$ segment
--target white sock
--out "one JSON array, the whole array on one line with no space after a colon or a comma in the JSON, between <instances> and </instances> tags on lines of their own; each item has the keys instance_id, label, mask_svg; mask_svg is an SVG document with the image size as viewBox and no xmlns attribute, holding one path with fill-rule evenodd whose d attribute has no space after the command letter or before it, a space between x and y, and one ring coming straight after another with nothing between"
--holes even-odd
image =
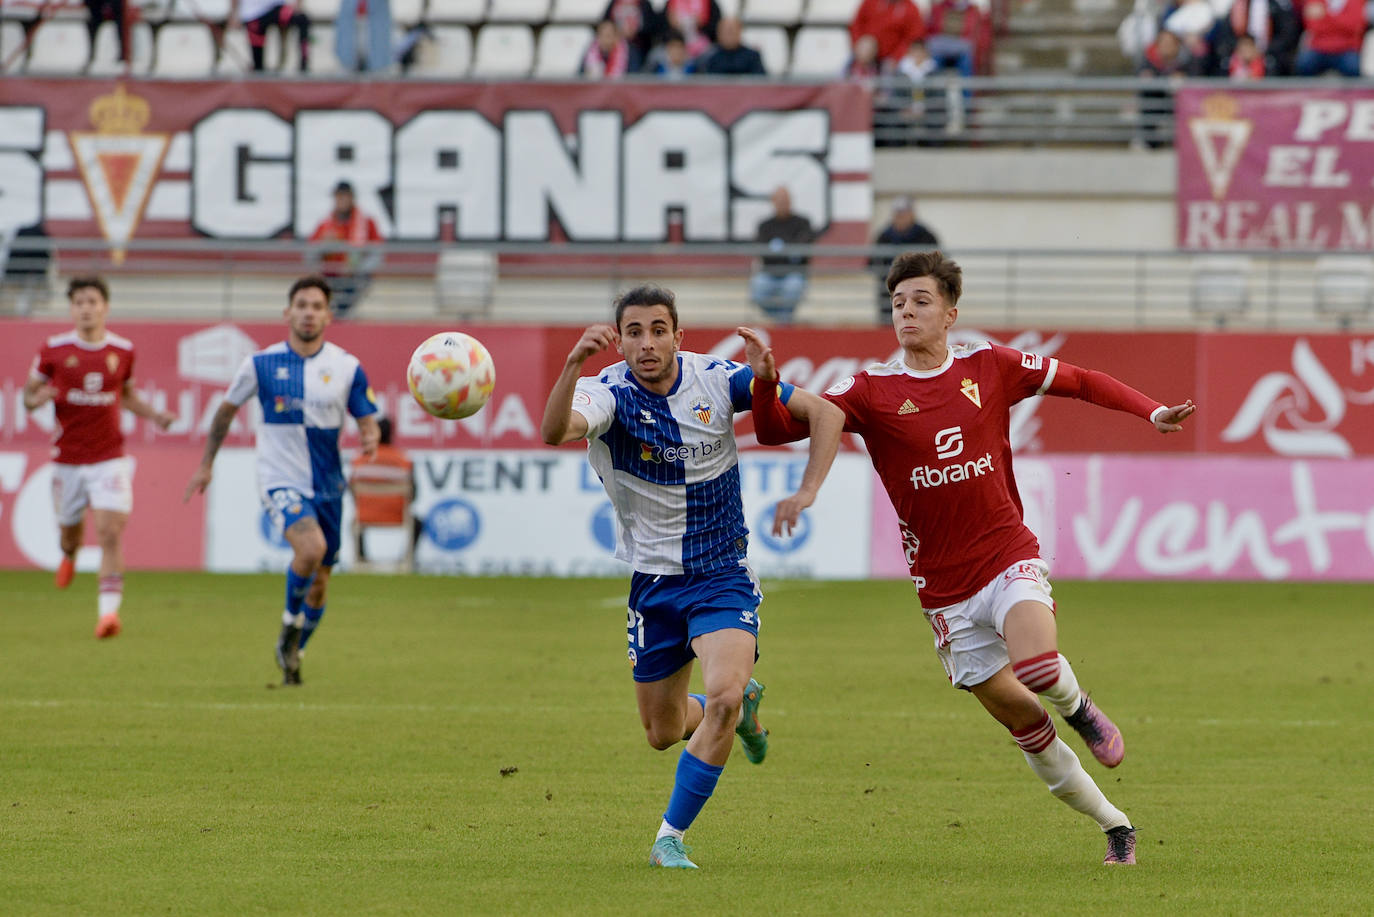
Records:
<instances>
[{"instance_id":1,"label":"white sock","mask_svg":"<svg viewBox=\"0 0 1374 917\"><path fill-rule=\"evenodd\" d=\"M1073 751L1058 737L1044 751L1035 754L1023 752L1032 771L1046 784L1053 795L1075 810L1095 820L1104 831L1116 827L1130 825L1130 821L1124 813L1111 804L1086 771Z\"/></svg>"},{"instance_id":2,"label":"white sock","mask_svg":"<svg viewBox=\"0 0 1374 917\"><path fill-rule=\"evenodd\" d=\"M684 836L685 832L674 827L665 820L662 822L657 834L655 840L668 836L676 837L677 839L682 840Z\"/></svg>"},{"instance_id":3,"label":"white sock","mask_svg":"<svg viewBox=\"0 0 1374 917\"><path fill-rule=\"evenodd\" d=\"M1066 658L1059 653L1059 677L1051 687L1039 695L1048 701L1061 716L1067 717L1076 712L1081 704L1082 696L1076 676Z\"/></svg>"},{"instance_id":4,"label":"white sock","mask_svg":"<svg viewBox=\"0 0 1374 917\"><path fill-rule=\"evenodd\" d=\"M118 614L122 601L122 574L111 574L99 577L98 606L98 614L102 619L108 615Z\"/></svg>"},{"instance_id":5,"label":"white sock","mask_svg":"<svg viewBox=\"0 0 1374 917\"><path fill-rule=\"evenodd\" d=\"M282 619L283 625L289 626L304 627L306 620L304 611L295 615L284 609Z\"/></svg>"}]
</instances>

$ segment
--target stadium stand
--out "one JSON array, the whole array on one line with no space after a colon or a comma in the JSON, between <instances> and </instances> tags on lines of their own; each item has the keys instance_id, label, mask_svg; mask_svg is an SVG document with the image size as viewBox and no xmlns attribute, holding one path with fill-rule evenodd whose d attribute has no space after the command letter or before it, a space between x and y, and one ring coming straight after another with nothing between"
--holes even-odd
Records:
<instances>
[{"instance_id":1,"label":"stadium stand","mask_svg":"<svg viewBox=\"0 0 1374 917\"><path fill-rule=\"evenodd\" d=\"M1198 255L1191 260L1193 311L1199 316L1212 319L1218 327L1224 327L1227 323L1244 315L1250 307L1249 286L1251 260L1248 256L1234 255Z\"/></svg>"},{"instance_id":2,"label":"stadium stand","mask_svg":"<svg viewBox=\"0 0 1374 917\"><path fill-rule=\"evenodd\" d=\"M183 22L165 24L156 32L155 57L152 73L158 76L188 77L203 76L209 74L216 59L216 48L213 36L207 27L198 23Z\"/></svg>"},{"instance_id":3,"label":"stadium stand","mask_svg":"<svg viewBox=\"0 0 1374 917\"><path fill-rule=\"evenodd\" d=\"M518 22L532 25L543 22L549 17L550 0L491 0L486 19L491 22Z\"/></svg>"},{"instance_id":4,"label":"stadium stand","mask_svg":"<svg viewBox=\"0 0 1374 917\"><path fill-rule=\"evenodd\" d=\"M335 27L331 22L312 23L311 32L310 72L317 75L334 75L346 72L335 53Z\"/></svg>"},{"instance_id":5,"label":"stadium stand","mask_svg":"<svg viewBox=\"0 0 1374 917\"><path fill-rule=\"evenodd\" d=\"M17 73L23 70L27 59L26 37L23 25L16 21L0 21L0 73Z\"/></svg>"},{"instance_id":6,"label":"stadium stand","mask_svg":"<svg viewBox=\"0 0 1374 917\"><path fill-rule=\"evenodd\" d=\"M427 17L433 23L459 23L476 24L482 22L486 15L486 0L428 0Z\"/></svg>"},{"instance_id":7,"label":"stadium stand","mask_svg":"<svg viewBox=\"0 0 1374 917\"><path fill-rule=\"evenodd\" d=\"M26 70L32 74L66 74L83 72L90 58L91 50L89 34L85 23L72 20L55 19L44 23L34 31Z\"/></svg>"},{"instance_id":8,"label":"stadium stand","mask_svg":"<svg viewBox=\"0 0 1374 917\"><path fill-rule=\"evenodd\" d=\"M472 70L473 76L496 78L519 78L530 74L534 60L534 39L532 30L524 24L488 24L481 27L477 32Z\"/></svg>"},{"instance_id":9,"label":"stadium stand","mask_svg":"<svg viewBox=\"0 0 1374 917\"><path fill-rule=\"evenodd\" d=\"M554 0L554 4L549 18L552 23L594 23L600 19L606 5L602 0Z\"/></svg>"},{"instance_id":10,"label":"stadium stand","mask_svg":"<svg viewBox=\"0 0 1374 917\"><path fill-rule=\"evenodd\" d=\"M765 69L770 76L782 76L787 73L791 54L786 30L780 26L765 25L767 26L745 26L742 31L742 43L757 50L762 57Z\"/></svg>"},{"instance_id":11,"label":"stadium stand","mask_svg":"<svg viewBox=\"0 0 1374 917\"><path fill-rule=\"evenodd\" d=\"M837 78L843 71L851 55L851 42L847 29L835 27L815 26L804 26L798 30L792 45L792 60L790 72L791 77L807 79Z\"/></svg>"},{"instance_id":12,"label":"stadium stand","mask_svg":"<svg viewBox=\"0 0 1374 917\"><path fill-rule=\"evenodd\" d=\"M87 73L94 76L110 76L125 72L125 63L119 60L119 41L116 22L106 20L98 28ZM151 70L154 39L152 28L147 22L136 22L129 25L129 34L131 45L131 59L128 66L128 72L134 75L145 75Z\"/></svg>"},{"instance_id":13,"label":"stadium stand","mask_svg":"<svg viewBox=\"0 0 1374 917\"><path fill-rule=\"evenodd\" d=\"M574 77L594 35L593 29L586 25L548 25L541 30L538 40L536 59L533 76L537 78L562 79Z\"/></svg>"},{"instance_id":14,"label":"stadium stand","mask_svg":"<svg viewBox=\"0 0 1374 917\"><path fill-rule=\"evenodd\" d=\"M471 32L465 25L432 25L430 29L431 39L423 43L420 48L415 73L426 76L445 77L460 77L466 75L472 66L473 44Z\"/></svg>"},{"instance_id":15,"label":"stadium stand","mask_svg":"<svg viewBox=\"0 0 1374 917\"><path fill-rule=\"evenodd\" d=\"M803 18L803 22L809 25L848 25L858 7L860 0L809 0Z\"/></svg>"},{"instance_id":16,"label":"stadium stand","mask_svg":"<svg viewBox=\"0 0 1374 917\"><path fill-rule=\"evenodd\" d=\"M796 25L802 18L803 0L744 0L742 15L743 20L750 23L790 26Z\"/></svg>"},{"instance_id":17,"label":"stadium stand","mask_svg":"<svg viewBox=\"0 0 1374 917\"><path fill-rule=\"evenodd\" d=\"M234 76L251 71L251 54L246 33L240 29L226 30L223 35L219 55L214 72L221 76Z\"/></svg>"},{"instance_id":18,"label":"stadium stand","mask_svg":"<svg viewBox=\"0 0 1374 917\"><path fill-rule=\"evenodd\" d=\"M1365 255L1327 255L1316 258L1313 273L1316 279L1315 308L1318 314L1334 316L1343 327L1348 329L1355 320L1369 316L1374 309L1374 263Z\"/></svg>"},{"instance_id":19,"label":"stadium stand","mask_svg":"<svg viewBox=\"0 0 1374 917\"><path fill-rule=\"evenodd\" d=\"M233 0L171 0L166 18L172 21L184 22L221 23L226 21L232 13Z\"/></svg>"}]
</instances>

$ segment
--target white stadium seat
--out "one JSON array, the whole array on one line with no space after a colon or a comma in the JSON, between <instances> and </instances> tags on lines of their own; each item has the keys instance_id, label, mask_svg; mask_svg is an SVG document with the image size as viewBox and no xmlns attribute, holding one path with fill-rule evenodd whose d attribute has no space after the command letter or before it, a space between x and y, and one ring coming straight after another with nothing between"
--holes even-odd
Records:
<instances>
[{"instance_id":1,"label":"white stadium seat","mask_svg":"<svg viewBox=\"0 0 1374 917\"><path fill-rule=\"evenodd\" d=\"M1367 255L1331 255L1318 257L1314 265L1316 288L1315 308L1318 314L1335 316L1347 329L1352 321L1366 317L1374 310L1374 264Z\"/></svg>"},{"instance_id":2,"label":"white stadium seat","mask_svg":"<svg viewBox=\"0 0 1374 917\"><path fill-rule=\"evenodd\" d=\"M552 11L549 18L551 22L560 23L574 22L579 23L594 23L599 21L607 6L606 0L554 0Z\"/></svg>"},{"instance_id":3,"label":"white stadium seat","mask_svg":"<svg viewBox=\"0 0 1374 917\"><path fill-rule=\"evenodd\" d=\"M1225 255L1200 255L1193 258L1191 263L1192 281L1192 305L1195 314L1212 318L1220 328L1229 319L1243 314L1249 309L1249 276L1251 272L1251 260L1248 256Z\"/></svg>"},{"instance_id":4,"label":"white stadium seat","mask_svg":"<svg viewBox=\"0 0 1374 917\"><path fill-rule=\"evenodd\" d=\"M27 69L28 73L57 74L73 74L82 72L88 63L91 51L89 34L85 23L72 20L50 20L40 24L33 34Z\"/></svg>"},{"instance_id":5,"label":"white stadium seat","mask_svg":"<svg viewBox=\"0 0 1374 917\"><path fill-rule=\"evenodd\" d=\"M770 76L780 76L786 73L789 61L789 46L786 32L781 26L745 26L742 30L742 43L758 51L762 57L765 69Z\"/></svg>"},{"instance_id":6,"label":"white stadium seat","mask_svg":"<svg viewBox=\"0 0 1374 917\"><path fill-rule=\"evenodd\" d=\"M124 63L119 60L119 41L116 22L107 20L98 27L90 65L87 72L94 76L109 76L124 72ZM130 56L130 74L143 75L148 73L152 65L154 39L151 26L144 21L129 24Z\"/></svg>"},{"instance_id":7,"label":"white stadium seat","mask_svg":"<svg viewBox=\"0 0 1374 917\"><path fill-rule=\"evenodd\" d=\"M171 6L166 17L174 21L197 22L195 21L222 23L228 19L232 10L233 0L169 0Z\"/></svg>"},{"instance_id":8,"label":"white stadium seat","mask_svg":"<svg viewBox=\"0 0 1374 917\"><path fill-rule=\"evenodd\" d=\"M242 28L224 31L215 70L216 75L235 75L251 71L251 53L246 33Z\"/></svg>"},{"instance_id":9,"label":"white stadium seat","mask_svg":"<svg viewBox=\"0 0 1374 917\"><path fill-rule=\"evenodd\" d=\"M487 15L488 21L501 22L541 23L548 19L550 0L491 0Z\"/></svg>"},{"instance_id":10,"label":"white stadium seat","mask_svg":"<svg viewBox=\"0 0 1374 917\"><path fill-rule=\"evenodd\" d=\"M742 18L745 23L754 24L774 24L786 26L794 25L801 19L803 0L744 0Z\"/></svg>"},{"instance_id":11,"label":"white stadium seat","mask_svg":"<svg viewBox=\"0 0 1374 917\"><path fill-rule=\"evenodd\" d=\"M805 26L798 30L792 45L792 61L790 74L795 77L808 78L840 78L851 55L850 35L847 29L837 27Z\"/></svg>"},{"instance_id":12,"label":"white stadium seat","mask_svg":"<svg viewBox=\"0 0 1374 917\"><path fill-rule=\"evenodd\" d=\"M477 32L472 71L473 76L505 78L520 78L528 75L533 65L534 49L533 35L529 27L522 25L487 24Z\"/></svg>"},{"instance_id":13,"label":"white stadium seat","mask_svg":"<svg viewBox=\"0 0 1374 917\"><path fill-rule=\"evenodd\" d=\"M332 22L337 20L342 0L304 0L300 5L303 11L312 20L312 25L317 22ZM353 0L353 9L357 8L357 0Z\"/></svg>"},{"instance_id":14,"label":"white stadium seat","mask_svg":"<svg viewBox=\"0 0 1374 917\"><path fill-rule=\"evenodd\" d=\"M742 0L717 0L717 4L720 9L722 17L738 17L739 15Z\"/></svg>"},{"instance_id":15,"label":"white stadium seat","mask_svg":"<svg viewBox=\"0 0 1374 917\"><path fill-rule=\"evenodd\" d=\"M415 25L424 18L424 0L391 0L390 6L393 24L398 26L407 27Z\"/></svg>"},{"instance_id":16,"label":"white stadium seat","mask_svg":"<svg viewBox=\"0 0 1374 917\"><path fill-rule=\"evenodd\" d=\"M339 61L335 51L335 41L336 37L335 26L331 23L320 23L312 22L311 31L310 72L315 74L330 75L344 73L345 70Z\"/></svg>"},{"instance_id":17,"label":"white stadium seat","mask_svg":"<svg viewBox=\"0 0 1374 917\"><path fill-rule=\"evenodd\" d=\"M412 72L424 75L455 77L466 76L472 64L473 46L471 34L467 27L459 25L432 25L433 40L425 42L421 45L416 66Z\"/></svg>"},{"instance_id":18,"label":"white stadium seat","mask_svg":"<svg viewBox=\"0 0 1374 917\"><path fill-rule=\"evenodd\" d=\"M480 23L486 18L487 0L428 0L427 17L429 21L443 23L449 22L472 23Z\"/></svg>"},{"instance_id":19,"label":"white stadium seat","mask_svg":"<svg viewBox=\"0 0 1374 917\"><path fill-rule=\"evenodd\" d=\"M0 23L0 72L7 73L17 73L23 69L27 56L27 49L20 51L25 41L25 29L19 22L6 20Z\"/></svg>"},{"instance_id":20,"label":"white stadium seat","mask_svg":"<svg viewBox=\"0 0 1374 917\"><path fill-rule=\"evenodd\" d=\"M539 36L535 68L534 77L561 79L575 76L594 36L592 27L584 25L550 25L543 28Z\"/></svg>"},{"instance_id":21,"label":"white stadium seat","mask_svg":"<svg viewBox=\"0 0 1374 917\"><path fill-rule=\"evenodd\" d=\"M823 25L848 25L853 19L861 0L809 0L803 19L806 24Z\"/></svg>"},{"instance_id":22,"label":"white stadium seat","mask_svg":"<svg viewBox=\"0 0 1374 917\"><path fill-rule=\"evenodd\" d=\"M154 64L152 74L160 76L194 77L207 75L212 71L216 57L216 50L213 37L208 27L198 23L167 23L159 29L156 36Z\"/></svg>"}]
</instances>

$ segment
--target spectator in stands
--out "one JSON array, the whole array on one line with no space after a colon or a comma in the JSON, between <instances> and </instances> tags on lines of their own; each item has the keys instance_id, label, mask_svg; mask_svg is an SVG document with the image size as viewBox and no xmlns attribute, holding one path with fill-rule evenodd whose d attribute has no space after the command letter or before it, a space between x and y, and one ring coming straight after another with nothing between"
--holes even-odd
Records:
<instances>
[{"instance_id":1,"label":"spectator in stands","mask_svg":"<svg viewBox=\"0 0 1374 917\"><path fill-rule=\"evenodd\" d=\"M931 57L939 67L957 70L962 76L971 77L974 72L974 46L968 36L976 27L977 10L966 0L939 0L931 6L931 17L925 43Z\"/></svg>"},{"instance_id":2,"label":"spectator in stands","mask_svg":"<svg viewBox=\"0 0 1374 917\"><path fill-rule=\"evenodd\" d=\"M400 526L404 524L405 509L414 500L415 490L413 464L403 452L392 444L392 424L388 417L380 417L378 421L380 433L379 444L375 453L369 456L361 453L354 458L350 477L350 492L354 498L357 523L356 536L357 559L362 562L367 562L364 535L366 526ZM407 495L389 495L360 493L356 484L360 481L376 484L406 484ZM423 520L412 515L411 530L406 534L410 541L410 553L412 557L423 530Z\"/></svg>"},{"instance_id":3,"label":"spectator in stands","mask_svg":"<svg viewBox=\"0 0 1374 917\"><path fill-rule=\"evenodd\" d=\"M126 19L126 0L84 0L89 12L88 27L91 45L94 49L96 34L100 25L107 20L115 22L118 39L119 57L120 62L129 62L128 45L128 23Z\"/></svg>"},{"instance_id":4,"label":"spectator in stands","mask_svg":"<svg viewBox=\"0 0 1374 917\"><path fill-rule=\"evenodd\" d=\"M706 52L717 39L721 11L716 0L668 0L663 9L669 26L682 34L689 56L695 58Z\"/></svg>"},{"instance_id":5,"label":"spectator in stands","mask_svg":"<svg viewBox=\"0 0 1374 917\"><path fill-rule=\"evenodd\" d=\"M1298 76L1314 76L1333 71L1348 77L1360 77L1360 57L1366 25L1366 16L1363 0L1307 0L1302 7L1302 18L1305 31L1301 40L1296 67Z\"/></svg>"},{"instance_id":6,"label":"spectator in stands","mask_svg":"<svg viewBox=\"0 0 1374 917\"><path fill-rule=\"evenodd\" d=\"M1238 39L1227 68L1229 78L1234 81L1245 81L1264 78L1266 71L1265 60L1254 37L1248 34L1243 34Z\"/></svg>"},{"instance_id":7,"label":"spectator in stands","mask_svg":"<svg viewBox=\"0 0 1374 917\"><path fill-rule=\"evenodd\" d=\"M335 24L335 53L340 64L347 70L387 71L394 62L392 51L392 18L389 0L341 0ZM367 52L359 56L357 45L357 22L360 11L365 18L368 38Z\"/></svg>"},{"instance_id":8,"label":"spectator in stands","mask_svg":"<svg viewBox=\"0 0 1374 917\"><path fill-rule=\"evenodd\" d=\"M907 52L913 42L924 39L926 35L926 27L919 9L911 0L863 0L856 11L850 27L851 43L856 43L862 35L872 35L877 39L879 47L878 54L880 60L895 65Z\"/></svg>"},{"instance_id":9,"label":"spectator in stands","mask_svg":"<svg viewBox=\"0 0 1374 917\"><path fill-rule=\"evenodd\" d=\"M846 65L844 74L847 79L864 81L876 79L880 74L880 62L878 58L878 42L874 36L865 34L859 37L853 44L852 55Z\"/></svg>"},{"instance_id":10,"label":"spectator in stands","mask_svg":"<svg viewBox=\"0 0 1374 917\"><path fill-rule=\"evenodd\" d=\"M811 244L815 238L814 231L806 218L792 212L789 190L779 186L772 195L774 214L759 225L755 241L767 246L771 253L762 257L760 269L751 277L751 299L771 318L780 322L789 323L797 306L806 293L809 256L786 252L787 246Z\"/></svg>"},{"instance_id":11,"label":"spectator in stands","mask_svg":"<svg viewBox=\"0 0 1374 917\"><path fill-rule=\"evenodd\" d=\"M274 0L238 0L228 24L230 29L241 23L248 36L254 71L261 72L266 70L264 56L267 28L277 25L282 31L284 41L287 28L294 27L298 30L300 52L299 71L305 73L308 69L310 42L310 21L306 14L292 4Z\"/></svg>"},{"instance_id":12,"label":"spectator in stands","mask_svg":"<svg viewBox=\"0 0 1374 917\"><path fill-rule=\"evenodd\" d=\"M600 18L612 20L634 50L638 61L647 61L655 47L664 42L669 24L662 2L655 4L648 0L610 0Z\"/></svg>"},{"instance_id":13,"label":"spectator in stands","mask_svg":"<svg viewBox=\"0 0 1374 917\"><path fill-rule=\"evenodd\" d=\"M1190 54L1175 33L1166 29L1161 31L1146 52L1144 62L1139 72L1140 77L1165 77L1176 83L1187 77L1201 75L1204 62ZM1140 91L1142 143L1151 147L1168 146L1171 142L1173 111L1173 89L1151 88Z\"/></svg>"},{"instance_id":14,"label":"spectator in stands","mask_svg":"<svg viewBox=\"0 0 1374 917\"><path fill-rule=\"evenodd\" d=\"M618 79L640 68L637 53L612 20L604 19L597 26L594 38L579 67L579 74L594 79Z\"/></svg>"},{"instance_id":15,"label":"spectator in stands","mask_svg":"<svg viewBox=\"0 0 1374 917\"><path fill-rule=\"evenodd\" d=\"M722 17L717 26L717 45L697 62L698 72L716 75L766 75L761 55L755 49L742 45L742 24L738 18Z\"/></svg>"},{"instance_id":16,"label":"spectator in stands","mask_svg":"<svg viewBox=\"0 0 1374 917\"><path fill-rule=\"evenodd\" d=\"M667 80L681 80L696 72L694 63L688 51L684 35L675 29L670 29L663 44L653 51L648 68L651 72Z\"/></svg>"},{"instance_id":17,"label":"spectator in stands","mask_svg":"<svg viewBox=\"0 0 1374 917\"><path fill-rule=\"evenodd\" d=\"M931 55L924 41L917 41L912 43L907 52L897 64L897 72L913 82L919 82L939 69L939 65Z\"/></svg>"},{"instance_id":18,"label":"spectator in stands","mask_svg":"<svg viewBox=\"0 0 1374 917\"><path fill-rule=\"evenodd\" d=\"M881 246L900 246L907 251L913 248L938 248L939 242L934 233L916 219L913 199L907 196L898 196L892 203L890 223L875 238L875 244ZM890 324L892 317L892 308L886 284L886 278L897 253L878 252L869 258L870 268L877 278L877 312L881 322Z\"/></svg>"},{"instance_id":19,"label":"spectator in stands","mask_svg":"<svg viewBox=\"0 0 1374 917\"><path fill-rule=\"evenodd\" d=\"M1250 35L1263 59L1264 72L1268 75L1293 75L1298 47L1302 34L1302 20L1292 0L1232 0L1229 11L1220 17L1210 37L1210 45L1214 61L1206 71L1216 75L1230 74L1240 36Z\"/></svg>"},{"instance_id":20,"label":"spectator in stands","mask_svg":"<svg viewBox=\"0 0 1374 917\"><path fill-rule=\"evenodd\" d=\"M314 257L318 260L320 272L329 280L333 293L331 300L336 316L343 317L362 298L382 257L378 243L383 240L374 220L356 207L353 187L348 181L339 181L333 191L334 207L330 215L320 222L310 238L312 243L321 243Z\"/></svg>"},{"instance_id":21,"label":"spectator in stands","mask_svg":"<svg viewBox=\"0 0 1374 917\"><path fill-rule=\"evenodd\" d=\"M1189 75L1205 75L1207 71L1207 60L1209 53L1208 37L1214 29L1216 16L1209 0L1184 0L1183 4L1167 14L1163 22L1163 30L1174 34L1180 41L1193 65L1193 72Z\"/></svg>"}]
</instances>

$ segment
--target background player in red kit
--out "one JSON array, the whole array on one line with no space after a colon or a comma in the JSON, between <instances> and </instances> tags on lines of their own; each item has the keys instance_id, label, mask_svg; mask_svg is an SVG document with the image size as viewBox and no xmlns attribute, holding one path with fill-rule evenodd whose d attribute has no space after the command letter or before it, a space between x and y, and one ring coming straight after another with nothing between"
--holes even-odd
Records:
<instances>
[{"instance_id":1,"label":"background player in red kit","mask_svg":"<svg viewBox=\"0 0 1374 917\"><path fill-rule=\"evenodd\" d=\"M82 543L86 511L89 506L102 553L99 584L97 638L115 637L121 630L119 615L123 584L122 534L132 507L132 464L124 452L120 421L120 405L166 430L176 418L169 412L156 410L138 395L133 384L134 347L130 341L106 330L109 302L108 286L98 277L76 277L67 288L74 330L49 338L38 353L23 391L24 406L31 411L51 401L55 404L57 427L54 451L53 494L63 556L56 575L57 587L69 586L75 571L75 556Z\"/></svg>"},{"instance_id":2,"label":"background player in red kit","mask_svg":"<svg viewBox=\"0 0 1374 917\"><path fill-rule=\"evenodd\" d=\"M1039 699L1043 698L1081 735L1100 764L1115 768L1125 755L1120 731L1081 691L1068 661L1059 653L1051 588L1036 538L1026 526L1013 474L1009 430L1009 407L1024 398L1044 394L1073 397L1149 419L1160 432L1175 432L1195 408L1192 402L1165 407L1106 374L990 343L950 347L946 337L957 316L962 283L960 266L937 251L905 254L895 261L887 277L894 326L903 355L837 383L824 396L846 412L845 430L860 434L896 510L912 579L935 637L936 650L953 685L970 691L1012 734L1030 766L1058 799L1095 820L1107 835L1106 864L1134 864L1135 830L1126 815L1109 802L1062 739ZM802 438L808 428L777 407L776 386L755 385L754 416L760 443L778 443ZM748 357L759 380L776 378L775 359L757 336L746 335Z\"/></svg>"}]
</instances>

